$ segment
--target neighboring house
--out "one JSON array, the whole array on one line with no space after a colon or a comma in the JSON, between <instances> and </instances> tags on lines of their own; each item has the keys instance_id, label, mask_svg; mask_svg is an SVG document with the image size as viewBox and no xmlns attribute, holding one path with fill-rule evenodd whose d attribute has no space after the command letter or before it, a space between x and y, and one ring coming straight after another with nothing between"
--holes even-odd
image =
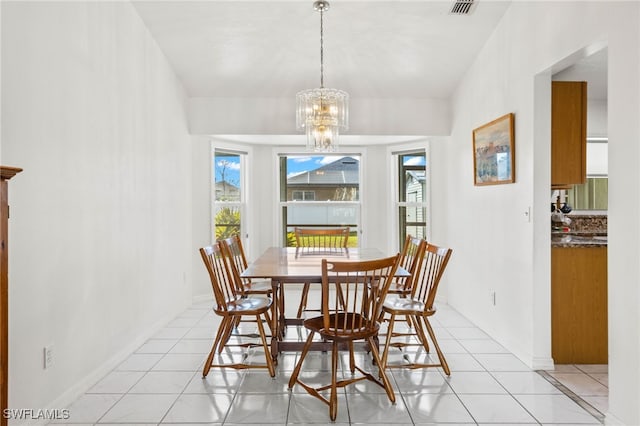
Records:
<instances>
[{"instance_id":1,"label":"neighboring house","mask_svg":"<svg viewBox=\"0 0 640 426\"><path fill-rule=\"evenodd\" d=\"M424 171L420 172L410 171L409 170L406 185L407 202L423 202L423 195L425 192L425 186L426 180Z\"/></svg>"},{"instance_id":2,"label":"neighboring house","mask_svg":"<svg viewBox=\"0 0 640 426\"><path fill-rule=\"evenodd\" d=\"M425 208L413 205L404 207L404 214L400 214L401 227L413 236L422 238L426 237L426 225ZM423 203L426 190L426 176L424 171L408 171L405 185L406 197L405 201L408 203Z\"/></svg>"},{"instance_id":3,"label":"neighboring house","mask_svg":"<svg viewBox=\"0 0 640 426\"><path fill-rule=\"evenodd\" d=\"M351 157L344 157L340 159L316 169L287 178L287 199L294 201L354 201L359 199L359 162L355 159Z\"/></svg>"},{"instance_id":4,"label":"neighboring house","mask_svg":"<svg viewBox=\"0 0 640 426\"><path fill-rule=\"evenodd\" d=\"M226 181L215 182L215 192L216 200L221 201L235 201L239 200L240 194L240 189L236 186Z\"/></svg>"}]
</instances>

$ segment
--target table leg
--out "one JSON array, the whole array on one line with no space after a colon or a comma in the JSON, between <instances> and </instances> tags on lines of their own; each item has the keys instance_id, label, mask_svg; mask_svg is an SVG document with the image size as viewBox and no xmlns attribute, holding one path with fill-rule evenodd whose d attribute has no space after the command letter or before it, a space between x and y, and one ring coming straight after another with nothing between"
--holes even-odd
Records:
<instances>
[{"instance_id":1,"label":"table leg","mask_svg":"<svg viewBox=\"0 0 640 426\"><path fill-rule=\"evenodd\" d=\"M284 282L280 280L279 284L280 288L280 302L279 309L280 313L279 318L279 330L280 334L279 335L280 341L283 341L286 331L287 323L285 313L285 295Z\"/></svg>"},{"instance_id":2,"label":"table leg","mask_svg":"<svg viewBox=\"0 0 640 426\"><path fill-rule=\"evenodd\" d=\"M282 334L280 317L282 309L281 308L282 304L281 299L283 298L281 289L283 284L274 279L271 279L272 292L273 296L272 324L271 353L272 358L277 364L277 358L279 350L278 346L279 342L282 338Z\"/></svg>"}]
</instances>

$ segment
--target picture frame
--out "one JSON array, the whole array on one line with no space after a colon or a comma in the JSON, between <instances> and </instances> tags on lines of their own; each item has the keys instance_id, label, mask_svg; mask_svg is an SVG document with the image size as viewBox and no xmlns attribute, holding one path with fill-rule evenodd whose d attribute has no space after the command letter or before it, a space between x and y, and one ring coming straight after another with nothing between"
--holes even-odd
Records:
<instances>
[{"instance_id":1,"label":"picture frame","mask_svg":"<svg viewBox=\"0 0 640 426\"><path fill-rule=\"evenodd\" d=\"M508 113L496 119L473 130L474 179L474 185L479 186L515 183L515 146L514 127L515 117L513 113Z\"/></svg>"}]
</instances>

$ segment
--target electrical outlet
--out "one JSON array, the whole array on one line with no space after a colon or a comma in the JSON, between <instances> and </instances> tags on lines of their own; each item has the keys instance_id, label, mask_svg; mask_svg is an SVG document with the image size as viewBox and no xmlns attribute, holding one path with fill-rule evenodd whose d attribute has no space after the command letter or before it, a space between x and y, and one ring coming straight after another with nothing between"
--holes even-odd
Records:
<instances>
[{"instance_id":1,"label":"electrical outlet","mask_svg":"<svg viewBox=\"0 0 640 426\"><path fill-rule=\"evenodd\" d=\"M47 369L51 367L53 363L54 358L53 345L49 345L44 347L43 351L44 361L44 369Z\"/></svg>"}]
</instances>

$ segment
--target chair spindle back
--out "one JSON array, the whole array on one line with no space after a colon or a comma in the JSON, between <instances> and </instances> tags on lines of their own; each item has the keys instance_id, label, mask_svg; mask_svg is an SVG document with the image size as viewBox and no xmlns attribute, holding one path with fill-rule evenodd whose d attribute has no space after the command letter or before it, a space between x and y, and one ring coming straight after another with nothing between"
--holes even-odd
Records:
<instances>
[{"instance_id":1,"label":"chair spindle back","mask_svg":"<svg viewBox=\"0 0 640 426\"><path fill-rule=\"evenodd\" d=\"M382 307L382 303L398 267L399 254L391 257L367 261L348 262L322 260L322 305L321 309L324 323L324 333L332 335L339 340L341 336L352 340L359 335L364 336L379 328L378 320Z\"/></svg>"},{"instance_id":2,"label":"chair spindle back","mask_svg":"<svg viewBox=\"0 0 640 426\"><path fill-rule=\"evenodd\" d=\"M241 292L236 284L234 273L234 266L230 265L222 250L220 242L213 245L200 248L200 252L209 274L217 307L215 311L223 312L228 310L228 303L237 300L241 297Z\"/></svg>"},{"instance_id":3,"label":"chair spindle back","mask_svg":"<svg viewBox=\"0 0 640 426\"><path fill-rule=\"evenodd\" d=\"M407 294L411 292L413 282L415 278L417 269L424 255L425 248L427 243L424 239L413 237L409 234L406 238L401 254L400 266L411 274L409 277L404 277L396 279L395 293L400 293Z\"/></svg>"},{"instance_id":4,"label":"chair spindle back","mask_svg":"<svg viewBox=\"0 0 640 426\"><path fill-rule=\"evenodd\" d=\"M296 255L308 253L312 254L333 253L346 251L349 235L349 227L333 228L328 229L316 228L302 228L296 227L294 231L296 239Z\"/></svg>"},{"instance_id":5,"label":"chair spindle back","mask_svg":"<svg viewBox=\"0 0 640 426\"><path fill-rule=\"evenodd\" d=\"M229 262L234 263L235 271L238 274L235 278L239 286L239 291L244 294L244 286L241 284L251 282L247 279L243 280L239 275L246 269L248 265L240 237L237 235L233 236L220 241L223 252L227 257Z\"/></svg>"},{"instance_id":6,"label":"chair spindle back","mask_svg":"<svg viewBox=\"0 0 640 426\"><path fill-rule=\"evenodd\" d=\"M452 253L452 249L441 247L428 243L426 243L422 261L413 284L412 294L411 298L423 301L425 312L433 310L433 306L439 284Z\"/></svg>"}]
</instances>

